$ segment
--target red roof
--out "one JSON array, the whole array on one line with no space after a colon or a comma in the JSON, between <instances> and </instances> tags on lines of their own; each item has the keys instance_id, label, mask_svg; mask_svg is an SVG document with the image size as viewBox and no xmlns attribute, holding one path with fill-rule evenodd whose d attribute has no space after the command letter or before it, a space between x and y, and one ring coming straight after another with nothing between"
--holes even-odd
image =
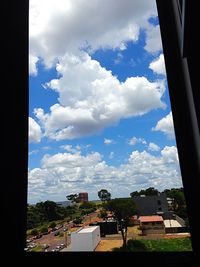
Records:
<instances>
[{"instance_id":1,"label":"red roof","mask_svg":"<svg viewBox=\"0 0 200 267\"><path fill-rule=\"evenodd\" d=\"M158 216L157 215L153 216L140 216L139 218L140 222L163 222L163 220L162 216Z\"/></svg>"}]
</instances>

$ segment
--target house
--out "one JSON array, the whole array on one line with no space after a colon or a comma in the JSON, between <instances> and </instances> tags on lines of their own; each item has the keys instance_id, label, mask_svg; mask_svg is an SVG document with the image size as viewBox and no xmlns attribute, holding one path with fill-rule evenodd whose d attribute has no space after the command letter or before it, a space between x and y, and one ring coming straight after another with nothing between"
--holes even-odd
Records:
<instances>
[{"instance_id":1,"label":"house","mask_svg":"<svg viewBox=\"0 0 200 267\"><path fill-rule=\"evenodd\" d=\"M142 230L142 234L146 235L147 234L165 234L165 226L164 221L162 217L162 216L155 215L153 216L141 216L139 217L140 225L140 229Z\"/></svg>"},{"instance_id":2,"label":"house","mask_svg":"<svg viewBox=\"0 0 200 267\"><path fill-rule=\"evenodd\" d=\"M166 195L165 193L159 193L158 195L148 196L145 195L135 196L132 198L136 206L138 213L139 216L156 215L160 215L166 212L168 212L168 204L167 200Z\"/></svg>"},{"instance_id":3,"label":"house","mask_svg":"<svg viewBox=\"0 0 200 267\"><path fill-rule=\"evenodd\" d=\"M98 226L88 226L90 227L81 228L76 231L71 233L71 251L94 251L96 247L100 241L100 227Z\"/></svg>"}]
</instances>

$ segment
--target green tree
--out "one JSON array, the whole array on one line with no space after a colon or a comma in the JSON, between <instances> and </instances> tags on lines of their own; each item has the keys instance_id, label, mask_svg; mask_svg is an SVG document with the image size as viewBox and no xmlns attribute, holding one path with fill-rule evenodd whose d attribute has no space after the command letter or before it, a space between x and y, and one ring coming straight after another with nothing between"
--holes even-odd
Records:
<instances>
[{"instance_id":1,"label":"green tree","mask_svg":"<svg viewBox=\"0 0 200 267\"><path fill-rule=\"evenodd\" d=\"M71 195L67 195L66 198L73 203L78 203L79 201L79 199L78 194L69 194Z\"/></svg>"},{"instance_id":2,"label":"green tree","mask_svg":"<svg viewBox=\"0 0 200 267\"><path fill-rule=\"evenodd\" d=\"M44 234L48 233L48 228L45 226L43 226L40 230L41 233Z\"/></svg>"},{"instance_id":3,"label":"green tree","mask_svg":"<svg viewBox=\"0 0 200 267\"><path fill-rule=\"evenodd\" d=\"M149 196L153 196L158 195L159 191L153 187L149 187L149 188L142 190L138 191L140 192L136 191L135 191L131 193L130 194L131 197L143 195Z\"/></svg>"},{"instance_id":4,"label":"green tree","mask_svg":"<svg viewBox=\"0 0 200 267\"><path fill-rule=\"evenodd\" d=\"M51 228L55 228L56 224L54 221L50 223L49 226Z\"/></svg>"},{"instance_id":5,"label":"green tree","mask_svg":"<svg viewBox=\"0 0 200 267\"><path fill-rule=\"evenodd\" d=\"M111 193L109 192L105 189L100 189L102 190L98 191L98 197L99 197L101 201L106 202L104 201L109 201L111 198Z\"/></svg>"},{"instance_id":6,"label":"green tree","mask_svg":"<svg viewBox=\"0 0 200 267\"><path fill-rule=\"evenodd\" d=\"M98 217L104 219L102 220L106 220L107 216L107 213L105 209L101 209L99 214Z\"/></svg>"},{"instance_id":7,"label":"green tree","mask_svg":"<svg viewBox=\"0 0 200 267\"><path fill-rule=\"evenodd\" d=\"M82 218L79 216L77 216L73 221L74 224L78 225L82 223Z\"/></svg>"},{"instance_id":8,"label":"green tree","mask_svg":"<svg viewBox=\"0 0 200 267\"><path fill-rule=\"evenodd\" d=\"M113 216L116 220L118 222L119 228L121 232L123 241L123 247L126 247L127 235L127 229L130 222L130 218L135 214L136 214L136 208L135 204L131 198L127 198L125 199L114 199L107 202L106 207L111 213L112 211Z\"/></svg>"},{"instance_id":9,"label":"green tree","mask_svg":"<svg viewBox=\"0 0 200 267\"><path fill-rule=\"evenodd\" d=\"M35 236L39 234L38 230L36 229L32 229L31 231L31 235Z\"/></svg>"},{"instance_id":10,"label":"green tree","mask_svg":"<svg viewBox=\"0 0 200 267\"><path fill-rule=\"evenodd\" d=\"M87 201L89 202L84 202L80 204L79 209L88 209L95 208L95 204L91 202Z\"/></svg>"}]
</instances>

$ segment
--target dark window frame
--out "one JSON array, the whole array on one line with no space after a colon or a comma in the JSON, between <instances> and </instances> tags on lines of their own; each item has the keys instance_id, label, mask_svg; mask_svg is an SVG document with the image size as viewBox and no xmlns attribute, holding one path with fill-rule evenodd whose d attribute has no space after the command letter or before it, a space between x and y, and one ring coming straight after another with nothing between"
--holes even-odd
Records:
<instances>
[{"instance_id":1,"label":"dark window frame","mask_svg":"<svg viewBox=\"0 0 200 267\"><path fill-rule=\"evenodd\" d=\"M2 253L7 261L20 256L31 264L30 260L36 259L36 264L39 256L45 263L47 258L54 259L56 264L59 259L69 260L69 258L73 259L73 264L82 259L86 259L88 255L96 260L111 258L117 262L121 259L124 262L123 254L117 253L69 253L61 253L57 254L47 253L28 253L24 252L26 237L26 215L27 193L28 149L28 24L29 4L29 0L21 0L19 1L3 1L3 5L2 14L6 14L5 28L4 26L3 55L5 57L3 63L3 81L6 87L1 93L5 106L2 114L3 120L3 151L4 155L3 170L4 176L2 188L2 194L4 198L2 212L6 219L6 227L7 231L3 231L4 238L3 244L6 253ZM197 148L199 144L199 131L198 124L200 120L196 96L199 96L199 89L194 85L198 75L193 64L196 60L192 54L193 48L193 44L190 40L192 27L196 27L196 32L198 32L198 23L194 26L194 19L191 12L198 10L197 1L182 1L182 13L178 11L178 0L156 0L157 5L164 51L171 104L174 122L176 138L184 189L188 210L189 221L191 230L191 237L193 248L193 252L172 253L144 253L144 258L140 253L126 254L126 258L142 264L146 262L151 265L164 266L172 266L172 264L183 264L187 266L195 261L198 254L199 246L198 242L199 238L198 217L198 212L199 207L197 199L200 194L199 179L200 170L199 157L199 152ZM9 116L5 105L9 105ZM183 21L181 27L180 13ZM194 98L190 95L195 95ZM6 252L10 255L9 258ZM7 237L11 234L10 238Z\"/></svg>"}]
</instances>

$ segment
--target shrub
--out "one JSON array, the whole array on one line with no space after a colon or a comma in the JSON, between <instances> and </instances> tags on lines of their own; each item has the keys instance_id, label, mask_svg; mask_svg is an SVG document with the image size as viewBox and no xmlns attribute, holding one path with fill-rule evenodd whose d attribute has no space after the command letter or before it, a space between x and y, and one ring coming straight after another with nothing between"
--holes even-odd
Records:
<instances>
[{"instance_id":1,"label":"shrub","mask_svg":"<svg viewBox=\"0 0 200 267\"><path fill-rule=\"evenodd\" d=\"M54 221L50 223L49 226L51 228L55 228L56 224Z\"/></svg>"},{"instance_id":2,"label":"shrub","mask_svg":"<svg viewBox=\"0 0 200 267\"><path fill-rule=\"evenodd\" d=\"M40 231L43 235L44 234L48 233L48 228L44 226L44 228L43 226Z\"/></svg>"},{"instance_id":3,"label":"shrub","mask_svg":"<svg viewBox=\"0 0 200 267\"><path fill-rule=\"evenodd\" d=\"M35 236L39 234L37 229L33 229L32 231L31 229L31 235Z\"/></svg>"}]
</instances>

